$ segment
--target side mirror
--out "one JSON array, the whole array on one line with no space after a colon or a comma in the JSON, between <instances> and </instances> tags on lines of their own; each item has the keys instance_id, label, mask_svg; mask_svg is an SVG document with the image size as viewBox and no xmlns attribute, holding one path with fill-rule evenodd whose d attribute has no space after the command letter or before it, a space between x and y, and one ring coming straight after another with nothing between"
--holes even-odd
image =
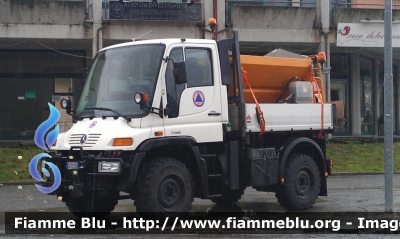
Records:
<instances>
[{"instance_id":1,"label":"side mirror","mask_svg":"<svg viewBox=\"0 0 400 239\"><path fill-rule=\"evenodd\" d=\"M66 98L65 98L61 100L60 104L62 109L65 109L67 114L71 115L72 111L71 107L71 103L70 99Z\"/></svg>"},{"instance_id":2,"label":"side mirror","mask_svg":"<svg viewBox=\"0 0 400 239\"><path fill-rule=\"evenodd\" d=\"M174 66L173 72L175 81L175 85L176 83L178 85L187 83L187 78L186 65L185 61L180 61L182 62L174 62L173 66Z\"/></svg>"}]
</instances>

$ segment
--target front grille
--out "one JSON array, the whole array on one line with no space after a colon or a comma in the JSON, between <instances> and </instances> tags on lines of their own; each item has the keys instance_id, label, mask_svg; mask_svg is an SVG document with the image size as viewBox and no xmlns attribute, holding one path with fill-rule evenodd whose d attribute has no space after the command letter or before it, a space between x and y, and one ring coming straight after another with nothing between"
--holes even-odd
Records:
<instances>
[{"instance_id":1,"label":"front grille","mask_svg":"<svg viewBox=\"0 0 400 239\"><path fill-rule=\"evenodd\" d=\"M87 141L82 144L80 144L80 141L82 137L84 134L72 134L69 140L69 145L72 146L80 146L84 148L89 148L94 146L100 138L101 134L87 134Z\"/></svg>"}]
</instances>

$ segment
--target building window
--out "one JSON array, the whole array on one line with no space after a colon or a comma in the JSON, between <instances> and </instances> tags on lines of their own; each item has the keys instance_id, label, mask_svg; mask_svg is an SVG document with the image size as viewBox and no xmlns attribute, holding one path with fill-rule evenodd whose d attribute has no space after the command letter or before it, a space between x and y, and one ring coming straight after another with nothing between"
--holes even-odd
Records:
<instances>
[{"instance_id":1,"label":"building window","mask_svg":"<svg viewBox=\"0 0 400 239\"><path fill-rule=\"evenodd\" d=\"M368 58L364 57L360 57L360 94L361 100L360 98L360 103L361 135L371 135L375 134L375 117L374 102L373 98L374 94L374 64L373 59Z\"/></svg>"},{"instance_id":2,"label":"building window","mask_svg":"<svg viewBox=\"0 0 400 239\"><path fill-rule=\"evenodd\" d=\"M342 135L351 135L351 107L349 94L350 86L349 55L347 54L335 54L331 56L331 82L330 86L331 100L332 102L336 103L338 120L337 119L338 131L335 135L339 136Z\"/></svg>"}]
</instances>

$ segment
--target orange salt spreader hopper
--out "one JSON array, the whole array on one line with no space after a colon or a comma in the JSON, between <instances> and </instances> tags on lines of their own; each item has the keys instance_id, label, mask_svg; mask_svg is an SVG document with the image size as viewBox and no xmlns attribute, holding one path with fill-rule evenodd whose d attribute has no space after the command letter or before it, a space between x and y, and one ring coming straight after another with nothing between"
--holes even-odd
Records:
<instances>
[{"instance_id":1,"label":"orange salt spreader hopper","mask_svg":"<svg viewBox=\"0 0 400 239\"><path fill-rule=\"evenodd\" d=\"M247 78L252 89L259 103L276 103L278 99L284 99L289 95L288 90L284 88L292 81L298 80L311 82L314 76L312 67L313 63L312 59L307 56L301 55L280 49L277 49L264 56L241 55L240 57L242 69L247 72ZM248 86L244 83L244 97L246 103L254 103L254 99ZM297 77L296 80L292 78Z\"/></svg>"}]
</instances>

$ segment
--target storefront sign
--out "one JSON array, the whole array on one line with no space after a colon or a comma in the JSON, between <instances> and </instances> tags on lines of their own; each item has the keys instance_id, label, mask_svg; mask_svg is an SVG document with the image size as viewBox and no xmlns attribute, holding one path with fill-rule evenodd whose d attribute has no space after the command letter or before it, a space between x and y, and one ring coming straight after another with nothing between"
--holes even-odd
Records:
<instances>
[{"instance_id":1,"label":"storefront sign","mask_svg":"<svg viewBox=\"0 0 400 239\"><path fill-rule=\"evenodd\" d=\"M338 23L337 42L337 46L340 47L384 47L384 23ZM400 47L400 24L392 24L392 47Z\"/></svg>"},{"instance_id":2,"label":"storefront sign","mask_svg":"<svg viewBox=\"0 0 400 239\"><path fill-rule=\"evenodd\" d=\"M133 2L113 1L109 1L109 13L110 19L138 20L170 20L193 21L202 21L202 7L201 3L167 3L145 2Z\"/></svg>"}]
</instances>

